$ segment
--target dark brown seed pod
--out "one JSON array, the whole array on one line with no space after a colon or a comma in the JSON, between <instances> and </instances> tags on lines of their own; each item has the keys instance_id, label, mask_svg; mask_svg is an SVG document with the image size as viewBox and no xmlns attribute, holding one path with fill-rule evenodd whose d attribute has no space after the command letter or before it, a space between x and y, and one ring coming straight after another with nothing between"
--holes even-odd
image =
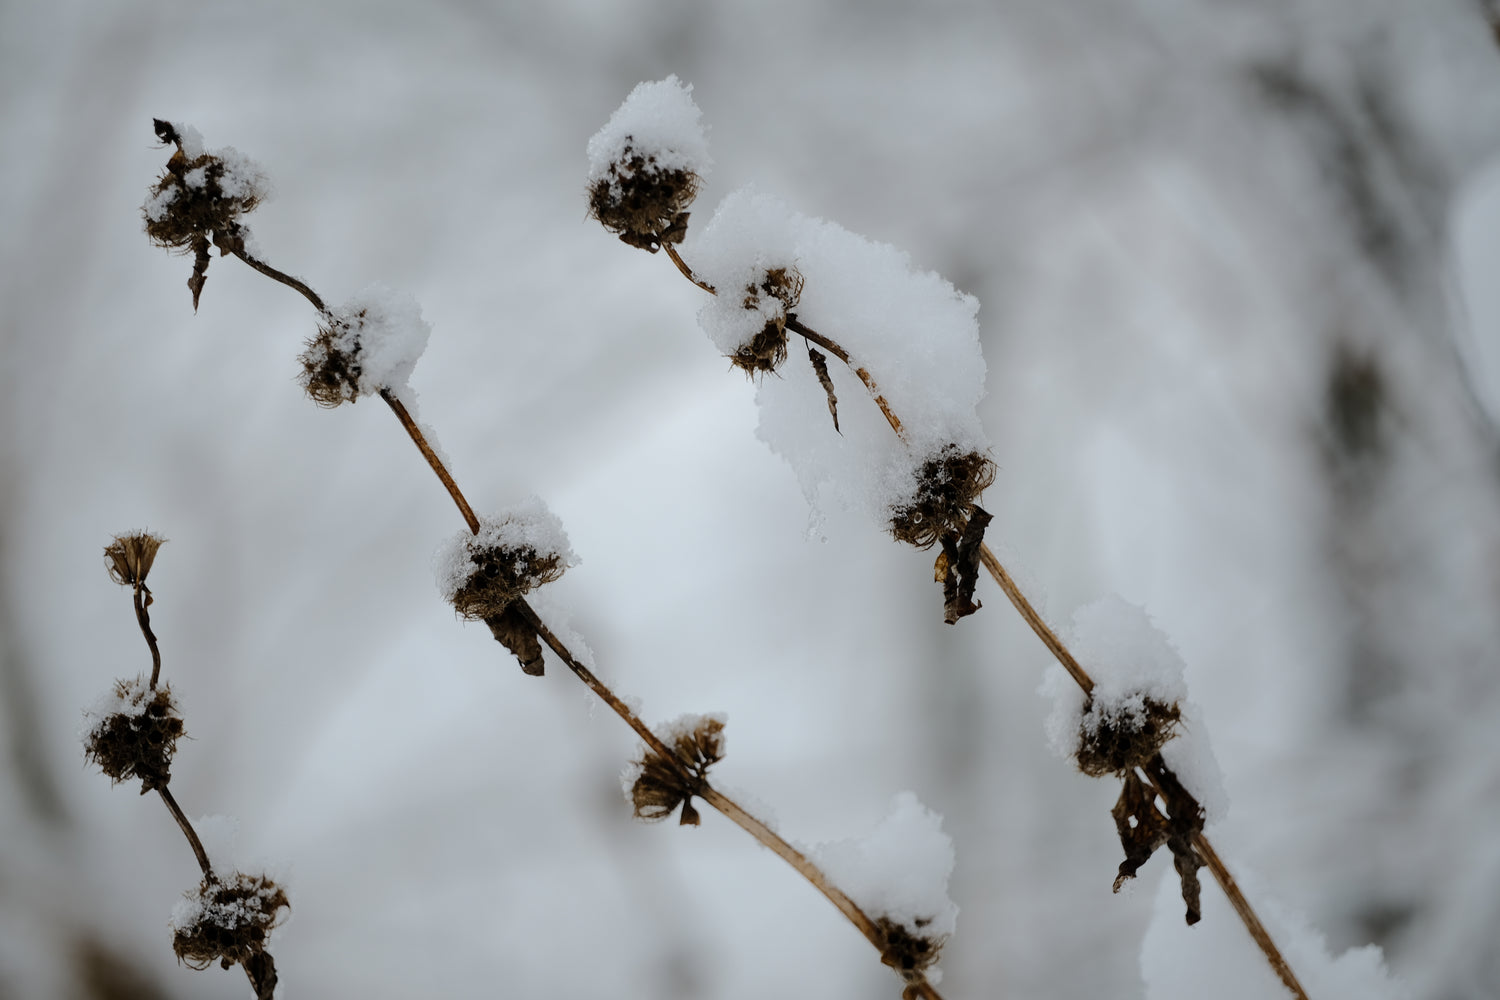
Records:
<instances>
[{"instance_id":1,"label":"dark brown seed pod","mask_svg":"<svg viewBox=\"0 0 1500 1000\"><path fill-rule=\"evenodd\" d=\"M751 377L775 371L786 359L788 354L787 319L799 302L804 283L802 275L793 267L766 269L759 281L746 285L741 304L745 310L770 314L762 329L730 356L731 363Z\"/></svg>"},{"instance_id":2,"label":"dark brown seed pod","mask_svg":"<svg viewBox=\"0 0 1500 1000\"><path fill-rule=\"evenodd\" d=\"M628 136L623 151L609 166L606 174L595 181L589 188L589 214L625 242L654 253L664 244L679 243L685 238L689 207L696 196L701 180L695 172L683 169L662 169L654 154L641 154Z\"/></svg>"},{"instance_id":3,"label":"dark brown seed pod","mask_svg":"<svg viewBox=\"0 0 1500 1000\"><path fill-rule=\"evenodd\" d=\"M184 722L167 686L150 689L143 677L130 681L120 680L116 682L111 696L89 715L89 724L84 734L85 756L116 783L136 778L142 781L142 794L167 785L170 779L170 767L177 741L184 735Z\"/></svg>"},{"instance_id":4,"label":"dark brown seed pod","mask_svg":"<svg viewBox=\"0 0 1500 1000\"><path fill-rule=\"evenodd\" d=\"M690 799L701 790L709 768L724 756L724 720L713 716L687 716L670 726L664 738L676 753L677 760L665 759L650 749L645 749L641 758L628 773L633 778L629 786L629 796L636 818L652 822L664 819L682 806L680 825L699 825L700 817Z\"/></svg>"},{"instance_id":5,"label":"dark brown seed pod","mask_svg":"<svg viewBox=\"0 0 1500 1000\"><path fill-rule=\"evenodd\" d=\"M929 937L912 931L904 925L887 917L882 917L876 924L884 942L881 952L881 961L896 971L908 983L921 982L924 978L925 971L938 961L946 936Z\"/></svg>"},{"instance_id":6,"label":"dark brown seed pod","mask_svg":"<svg viewBox=\"0 0 1500 1000\"><path fill-rule=\"evenodd\" d=\"M157 552L166 539L146 532L137 532L116 537L105 548L106 568L112 580L123 586L143 585L153 565Z\"/></svg>"},{"instance_id":7,"label":"dark brown seed pod","mask_svg":"<svg viewBox=\"0 0 1500 1000\"><path fill-rule=\"evenodd\" d=\"M205 969L217 960L225 970L239 963L266 978L266 942L269 934L281 921L290 904L285 891L267 876L234 872L227 876L209 876L176 907L172 917L174 951L180 962L196 969ZM273 984L275 976L273 965L269 971Z\"/></svg>"},{"instance_id":8,"label":"dark brown seed pod","mask_svg":"<svg viewBox=\"0 0 1500 1000\"><path fill-rule=\"evenodd\" d=\"M986 455L948 444L935 456L925 461L918 473L918 484L908 500L892 507L890 531L899 540L923 549L929 548L946 537L959 539L968 523L972 506L994 481L996 474L995 463Z\"/></svg>"},{"instance_id":9,"label":"dark brown seed pod","mask_svg":"<svg viewBox=\"0 0 1500 1000\"><path fill-rule=\"evenodd\" d=\"M361 393L360 384L362 370L356 324L366 315L361 311L350 317L324 315L316 336L307 342L304 351L298 359L303 369L296 381L319 407L332 408L346 402L354 402Z\"/></svg>"},{"instance_id":10,"label":"dark brown seed pod","mask_svg":"<svg viewBox=\"0 0 1500 1000\"><path fill-rule=\"evenodd\" d=\"M1175 703L1168 704L1149 697L1129 700L1116 706L1099 705L1091 694L1085 701L1076 758L1080 770L1091 776L1100 777L1111 774L1126 775L1150 762L1167 742L1175 736L1181 719L1181 708Z\"/></svg>"},{"instance_id":11,"label":"dark brown seed pod","mask_svg":"<svg viewBox=\"0 0 1500 1000\"><path fill-rule=\"evenodd\" d=\"M564 556L554 552L543 553L528 545L513 546L503 544L483 545L477 537L468 557L473 567L466 581L454 591L450 601L460 616L468 620L485 620L499 615L517 599L539 586L559 579L568 567Z\"/></svg>"}]
</instances>

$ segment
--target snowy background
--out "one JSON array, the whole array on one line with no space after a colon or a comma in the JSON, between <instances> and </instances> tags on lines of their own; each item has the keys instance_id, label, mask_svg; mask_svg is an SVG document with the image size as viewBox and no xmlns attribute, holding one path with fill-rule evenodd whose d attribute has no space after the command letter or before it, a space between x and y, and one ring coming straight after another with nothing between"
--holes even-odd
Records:
<instances>
[{"instance_id":1,"label":"snowy background","mask_svg":"<svg viewBox=\"0 0 1500 1000\"><path fill-rule=\"evenodd\" d=\"M980 299L989 394L981 409L999 464L990 537L1058 622L1110 591L1146 608L1183 654L1233 801L1213 836L1222 853L1343 948L1375 941L1418 999L1500 996L1500 615L1500 282L1500 52L1479 3L1450 0L1035 0L907 5L840 0L598 3L9 3L0 5L0 552L0 998L245 997L243 976L176 967L166 917L198 871L164 809L83 765L80 712L112 679L150 666L128 603L100 560L111 534L146 526L169 537L153 571L154 624L189 726L172 787L189 814L237 816L207 824L211 851L285 873L295 914L273 946L288 996L896 997L899 984L840 915L779 862L711 811L700 830L633 823L616 784L634 742L562 669L527 679L480 625L460 625L433 592L431 552L461 525L450 503L379 403L319 411L297 390L295 356L315 329L306 302L232 261L214 259L198 315L189 308L188 262L147 244L138 208L167 155L152 141L152 116L183 120L260 161L279 191L248 220L267 256L338 303L376 279L417 295L434 334L411 382L475 506L489 510L537 492L562 518L582 562L537 603L587 637L603 673L658 721L691 711L727 713L729 758L715 771L803 844L867 833L904 789L943 815L958 856L950 892L962 911L943 962L947 997L1141 998L1141 950L1166 862L1154 859L1134 894L1113 897L1115 783L1078 776L1048 751L1038 687L1048 656L990 585L979 615L945 628L928 556L897 545L866 520L832 518L809 538L807 509L790 469L756 440L753 390L696 328L701 296L666 261L627 247L585 219L585 144L636 82L675 73L695 86L716 163L693 218L745 183L909 253ZM1206 924L1227 919L1208 884Z\"/></svg>"}]
</instances>

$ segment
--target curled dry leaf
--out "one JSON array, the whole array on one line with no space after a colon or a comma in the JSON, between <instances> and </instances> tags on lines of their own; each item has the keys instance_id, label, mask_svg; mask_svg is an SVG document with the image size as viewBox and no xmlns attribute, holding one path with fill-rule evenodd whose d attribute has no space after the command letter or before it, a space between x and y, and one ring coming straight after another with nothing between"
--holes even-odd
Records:
<instances>
[{"instance_id":1,"label":"curled dry leaf","mask_svg":"<svg viewBox=\"0 0 1500 1000\"><path fill-rule=\"evenodd\" d=\"M828 407L832 418L835 431L841 434L839 426L836 395L825 355L809 345L808 347L809 355L813 368L826 394Z\"/></svg>"},{"instance_id":2,"label":"curled dry leaf","mask_svg":"<svg viewBox=\"0 0 1500 1000\"><path fill-rule=\"evenodd\" d=\"M723 719L711 716L700 716L684 719L666 741L675 752L675 759L668 759L647 748L636 765L636 775L628 793L636 817L648 821L658 821L667 817L680 805L682 809L680 825L699 825L700 818L690 799L702 791L709 768L724 756Z\"/></svg>"},{"instance_id":3,"label":"curled dry leaf","mask_svg":"<svg viewBox=\"0 0 1500 1000\"><path fill-rule=\"evenodd\" d=\"M512 604L499 613L488 616L484 620L491 630L494 637L516 657L524 673L531 676L542 676L544 672L544 662L542 649L537 629L516 604Z\"/></svg>"},{"instance_id":4,"label":"curled dry leaf","mask_svg":"<svg viewBox=\"0 0 1500 1000\"><path fill-rule=\"evenodd\" d=\"M1204 826L1204 812L1199 804L1157 755L1147 767L1156 782L1167 811L1165 815L1156 806L1157 792L1133 770L1125 774L1121 796L1112 810L1126 858L1120 865L1113 889L1118 892L1126 880L1133 878L1157 849L1165 845L1172 853L1186 908L1185 921L1191 926L1201 919L1201 886L1197 872L1206 863L1194 846L1194 841Z\"/></svg>"}]
</instances>

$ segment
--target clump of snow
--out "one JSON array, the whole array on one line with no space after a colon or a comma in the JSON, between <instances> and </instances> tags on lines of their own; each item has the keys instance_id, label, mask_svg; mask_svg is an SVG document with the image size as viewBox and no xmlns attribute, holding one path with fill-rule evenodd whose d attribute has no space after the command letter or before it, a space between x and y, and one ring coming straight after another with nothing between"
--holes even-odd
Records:
<instances>
[{"instance_id":1,"label":"clump of snow","mask_svg":"<svg viewBox=\"0 0 1500 1000\"><path fill-rule=\"evenodd\" d=\"M680 170L701 176L706 174L712 163L699 109L691 97L692 86L672 75L663 80L638 84L600 130L588 141L587 150L590 165L588 179L591 184L610 176L610 167L634 154L653 159L656 171Z\"/></svg>"},{"instance_id":2,"label":"clump of snow","mask_svg":"<svg viewBox=\"0 0 1500 1000\"><path fill-rule=\"evenodd\" d=\"M896 795L890 812L868 836L820 844L810 852L813 860L858 906L874 919L888 918L918 938L939 939L954 933L958 908L947 895L948 881L956 861L951 839L941 831L941 816L924 807L911 791Z\"/></svg>"},{"instance_id":3,"label":"clump of snow","mask_svg":"<svg viewBox=\"0 0 1500 1000\"><path fill-rule=\"evenodd\" d=\"M1158 891L1153 916L1141 947L1140 964L1147 1000L1260 1000L1292 996L1220 892L1203 893L1203 921L1190 928L1183 923L1176 873L1166 871ZM1255 878L1236 872L1236 879L1307 994L1316 1000L1408 1000L1411 991L1388 974L1380 949L1373 945L1349 949L1336 958L1329 953L1324 937L1303 918L1267 896Z\"/></svg>"},{"instance_id":4,"label":"clump of snow","mask_svg":"<svg viewBox=\"0 0 1500 1000\"><path fill-rule=\"evenodd\" d=\"M132 679L120 679L96 698L85 710L85 721L82 735L86 737L97 732L104 722L114 716L124 716L134 720L143 720L157 698L158 692L149 686L148 680L143 674ZM181 719L179 708L173 698L167 709L174 718Z\"/></svg>"},{"instance_id":5,"label":"clump of snow","mask_svg":"<svg viewBox=\"0 0 1500 1000\"><path fill-rule=\"evenodd\" d=\"M790 356L773 378L762 378L756 393L760 411L759 436L791 464L808 499L815 508L863 510L884 525L894 507L910 499L924 462L950 447L987 454L989 446L975 408L984 394L985 364L979 347L977 302L934 273L914 268L908 256L890 245L873 242L826 221L801 215L771 196L744 189L725 197L707 226L683 250L695 272L720 293L700 311L700 323L719 350L730 356L763 327L778 303L762 298L747 309L745 290L770 268L794 268L804 281L795 313L799 321L847 350L854 367L865 368L903 425L904 440L897 438L855 374L834 359L829 362L838 397L841 434L831 426L824 389L793 331Z\"/></svg>"},{"instance_id":6,"label":"clump of snow","mask_svg":"<svg viewBox=\"0 0 1500 1000\"><path fill-rule=\"evenodd\" d=\"M202 156L206 151L201 133L192 125L182 122L169 122L178 137L183 154L190 162Z\"/></svg>"},{"instance_id":7,"label":"clump of snow","mask_svg":"<svg viewBox=\"0 0 1500 1000\"><path fill-rule=\"evenodd\" d=\"M1042 682L1042 692L1053 700L1053 709L1046 723L1050 746L1060 755L1071 760L1078 754L1083 733L1095 733L1104 724L1118 725L1147 718L1147 700L1181 709L1175 736L1160 748L1164 760L1203 808L1207 823L1223 818L1228 809L1228 797L1197 706L1188 699L1184 662L1165 634L1158 629L1144 610L1112 594L1076 611L1066 644L1096 684L1088 698L1060 665L1050 666Z\"/></svg>"},{"instance_id":8,"label":"clump of snow","mask_svg":"<svg viewBox=\"0 0 1500 1000\"><path fill-rule=\"evenodd\" d=\"M416 364L428 343L431 328L422 317L419 303L408 293L398 292L380 283L370 285L331 312L336 330L331 342L333 347L357 359L358 370L357 391L358 395L374 395L386 388L405 389Z\"/></svg>"},{"instance_id":9,"label":"clump of snow","mask_svg":"<svg viewBox=\"0 0 1500 1000\"><path fill-rule=\"evenodd\" d=\"M480 516L481 529L477 534L465 530L458 533L434 555L434 572L438 590L445 601L452 602L484 566L475 560L495 551L530 553L526 561L533 564L545 562L567 569L578 564L561 521L538 496L534 495L496 515Z\"/></svg>"}]
</instances>

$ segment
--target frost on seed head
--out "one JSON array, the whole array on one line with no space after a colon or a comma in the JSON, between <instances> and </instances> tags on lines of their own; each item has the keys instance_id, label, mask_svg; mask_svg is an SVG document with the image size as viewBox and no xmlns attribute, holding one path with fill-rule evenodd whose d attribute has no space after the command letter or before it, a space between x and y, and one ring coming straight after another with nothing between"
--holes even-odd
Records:
<instances>
[{"instance_id":1,"label":"frost on seed head","mask_svg":"<svg viewBox=\"0 0 1500 1000\"><path fill-rule=\"evenodd\" d=\"M676 752L677 760L667 760L648 747L642 747L640 760L633 762L622 775L622 786L637 818L653 822L665 819L681 806L680 825L699 825L700 818L690 799L701 790L709 768L723 758L725 751L724 727L727 719L721 714L701 715L685 715L658 729L661 739Z\"/></svg>"},{"instance_id":2,"label":"frost on seed head","mask_svg":"<svg viewBox=\"0 0 1500 1000\"><path fill-rule=\"evenodd\" d=\"M865 837L821 844L812 850L813 860L862 910L876 920L886 939L882 960L910 982L937 978L927 972L939 957L942 946L955 929L958 909L948 896L948 881L955 863L952 841L941 829L941 817L923 806L910 791L897 795L887 816Z\"/></svg>"},{"instance_id":3,"label":"frost on seed head","mask_svg":"<svg viewBox=\"0 0 1500 1000\"><path fill-rule=\"evenodd\" d=\"M281 921L290 904L285 891L265 875L250 875L234 872L227 876L209 876L175 906L171 919L174 951L180 962L196 969L205 969L217 960L224 970L241 963L249 974L259 996L270 998L277 979L273 960L265 950L269 934Z\"/></svg>"},{"instance_id":4,"label":"frost on seed head","mask_svg":"<svg viewBox=\"0 0 1500 1000\"><path fill-rule=\"evenodd\" d=\"M159 140L177 147L141 208L147 236L160 247L194 254L194 269L188 282L196 310L208 267L210 247L217 247L222 255L245 251L249 231L239 219L270 196L270 181L260 166L231 147L205 152L201 135L189 125L156 119L153 124Z\"/></svg>"},{"instance_id":5,"label":"frost on seed head","mask_svg":"<svg viewBox=\"0 0 1500 1000\"><path fill-rule=\"evenodd\" d=\"M344 305L327 312L316 336L308 342L299 360L303 366L297 382L319 406L332 407L389 389L403 393L415 366L428 343L430 329L415 298L377 283L368 286Z\"/></svg>"},{"instance_id":6,"label":"frost on seed head","mask_svg":"<svg viewBox=\"0 0 1500 1000\"><path fill-rule=\"evenodd\" d=\"M691 96L692 88L673 75L661 81L640 83L589 142L587 149L590 166L588 176L590 214L627 243L656 253L662 244L681 242L685 238L689 208L711 163L699 111Z\"/></svg>"},{"instance_id":7,"label":"frost on seed head","mask_svg":"<svg viewBox=\"0 0 1500 1000\"><path fill-rule=\"evenodd\" d=\"M540 675L544 664L536 626L517 604L518 599L537 587L558 580L569 567L577 563L560 520L535 496L497 516L481 517L479 533L459 532L434 556L435 575L440 594L464 619L486 621L497 640L516 655L526 673Z\"/></svg>"},{"instance_id":8,"label":"frost on seed head","mask_svg":"<svg viewBox=\"0 0 1500 1000\"><path fill-rule=\"evenodd\" d=\"M168 687L150 688L144 676L131 680L117 680L111 690L86 711L83 738L86 759L95 764L115 783L137 778L142 780L142 795L170 782L170 767L177 741L184 733L184 721Z\"/></svg>"}]
</instances>

